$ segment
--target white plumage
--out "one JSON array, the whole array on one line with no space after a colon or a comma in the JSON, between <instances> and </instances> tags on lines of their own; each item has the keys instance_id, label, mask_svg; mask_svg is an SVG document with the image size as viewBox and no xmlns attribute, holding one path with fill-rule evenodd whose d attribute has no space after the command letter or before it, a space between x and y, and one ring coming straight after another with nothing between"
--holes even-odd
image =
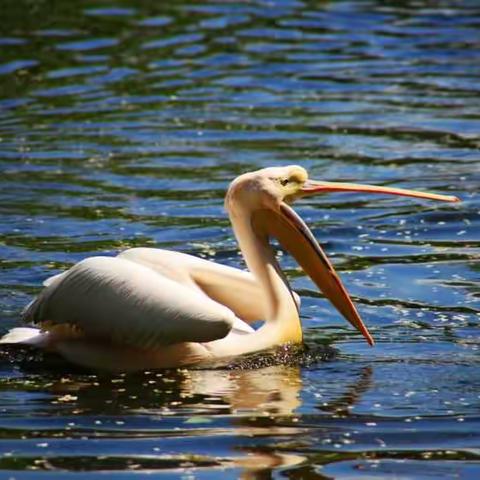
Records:
<instances>
[{"instance_id":1,"label":"white plumage","mask_svg":"<svg viewBox=\"0 0 480 480\"><path fill-rule=\"evenodd\" d=\"M65 324L73 326L89 338L142 348L154 348L181 342L209 342L226 336L233 326L235 316L231 310L209 299L197 291L188 288L168 278L141 264L119 257L112 258L99 256L86 259L76 264L62 276L53 280L29 307L23 316L26 322L41 325L47 321L48 327Z\"/></svg>"}]
</instances>

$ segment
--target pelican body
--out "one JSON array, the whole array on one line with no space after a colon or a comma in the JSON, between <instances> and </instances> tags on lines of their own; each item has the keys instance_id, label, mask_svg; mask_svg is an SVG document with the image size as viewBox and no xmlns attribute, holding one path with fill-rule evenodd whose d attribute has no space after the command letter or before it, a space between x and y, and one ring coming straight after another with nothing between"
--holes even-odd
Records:
<instances>
[{"instance_id":1,"label":"pelican body","mask_svg":"<svg viewBox=\"0 0 480 480\"><path fill-rule=\"evenodd\" d=\"M126 250L115 257L97 256L82 260L65 272L48 279L42 292L24 310L24 321L35 327L15 328L0 339L0 343L25 343L56 352L72 363L98 370L122 371L189 366L204 366L239 355L265 350L282 344L302 342L302 331L299 313L300 302L277 263L270 241L273 236L294 258L341 314L373 345L374 341L336 272L310 230L289 204L300 198L330 192L359 192L400 195L451 202L458 201L457 197L394 188L310 180L305 169L299 166L267 168L239 176L229 186L224 203L249 271L243 271L182 253L152 248L137 248ZM263 319L263 324L257 329L252 328L251 323Z\"/></svg>"}]
</instances>

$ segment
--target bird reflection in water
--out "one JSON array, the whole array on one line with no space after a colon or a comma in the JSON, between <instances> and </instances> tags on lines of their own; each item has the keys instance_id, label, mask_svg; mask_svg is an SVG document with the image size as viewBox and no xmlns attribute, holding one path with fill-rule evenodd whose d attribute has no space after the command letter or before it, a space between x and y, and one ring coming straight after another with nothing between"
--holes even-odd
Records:
<instances>
[{"instance_id":1,"label":"bird reflection in water","mask_svg":"<svg viewBox=\"0 0 480 480\"><path fill-rule=\"evenodd\" d=\"M325 383L320 386L308 384L308 368L292 365L272 365L264 368L237 370L176 370L115 375L59 373L55 375L25 375L4 385L4 389L12 390L16 381L22 389L28 380L31 389L50 394L46 399L35 404L40 413L53 406L65 418L72 420L86 439L90 436L114 437L125 436L132 439L147 438L155 442L157 450L147 457L138 460L141 469L151 469L155 462L164 462L167 457L170 466L178 462L178 469L185 461L185 448L181 442L177 448L162 448L162 443L181 438L196 436L218 442L218 436L234 439L234 443L226 445L226 455L211 455L209 451L197 462L190 459L189 471L201 470L206 461L209 468L239 469L239 479L268 478L274 468L296 465L300 466L307 458L297 454L298 446L312 441L312 430L323 435L329 435L333 426L305 424L300 413L303 403L311 393L312 386L325 394L316 406L320 410L332 412L337 416L348 416L355 405L371 386L372 369L364 368L355 373L350 370L348 378L338 374L333 361L320 366L325 369ZM75 426L64 434L75 435ZM57 461L53 457L49 462L55 467ZM92 423L92 414L101 421ZM160 470L166 468L159 463L156 468Z\"/></svg>"}]
</instances>

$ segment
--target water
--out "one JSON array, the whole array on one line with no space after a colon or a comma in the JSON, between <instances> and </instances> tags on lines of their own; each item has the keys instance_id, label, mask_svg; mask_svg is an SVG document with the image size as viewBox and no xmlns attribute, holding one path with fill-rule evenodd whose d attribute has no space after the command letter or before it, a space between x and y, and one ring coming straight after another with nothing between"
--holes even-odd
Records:
<instances>
[{"instance_id":1,"label":"water","mask_svg":"<svg viewBox=\"0 0 480 480\"><path fill-rule=\"evenodd\" d=\"M222 206L224 189L237 174L269 165L300 163L317 179L354 181L435 191L461 196L463 204L448 205L403 198L337 194L310 200L296 206L335 263L378 343L372 350L339 316L286 254L281 257L282 266L303 299L302 317L308 351L306 356L271 362L254 361L232 370L149 372L128 376L95 375L73 370L28 352L3 352L0 368L0 478L90 478L99 472L109 472L109 478L142 478L156 474L170 478L302 478L381 479L476 478L480 476L479 270L480 8L476 1L347 2L269 1L233 2L62 2L3 1L0 28L0 190L1 332L19 324L21 310L41 288L41 281L85 257L142 245L174 249L238 267L243 265ZM321 356L327 345L337 354Z\"/></svg>"}]
</instances>

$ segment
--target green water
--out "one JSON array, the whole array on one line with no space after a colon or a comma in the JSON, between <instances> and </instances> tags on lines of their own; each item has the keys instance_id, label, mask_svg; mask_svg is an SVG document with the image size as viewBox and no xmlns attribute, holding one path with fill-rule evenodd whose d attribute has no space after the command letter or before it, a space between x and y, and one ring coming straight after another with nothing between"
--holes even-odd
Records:
<instances>
[{"instance_id":1,"label":"green water","mask_svg":"<svg viewBox=\"0 0 480 480\"><path fill-rule=\"evenodd\" d=\"M390 185L458 195L463 203L447 205L402 198L334 194L305 201L296 207L335 264L378 343L372 350L339 316L287 254L280 260L295 290L302 296L302 319L308 351L305 355L285 355L271 361L257 358L231 370L147 372L131 376L89 375L30 352L3 351L0 367L0 478L92 478L102 471L110 478L161 478L418 479L479 478L480 472L479 266L480 96L480 7L476 1L334 2L290 1L62 2L5 0L0 7L0 334L21 323L21 309L40 291L42 280L93 254L111 255L132 246L154 246L186 252L243 269L243 264L222 205L225 188L237 174L266 166L296 163L306 167L313 178Z\"/></svg>"}]
</instances>

